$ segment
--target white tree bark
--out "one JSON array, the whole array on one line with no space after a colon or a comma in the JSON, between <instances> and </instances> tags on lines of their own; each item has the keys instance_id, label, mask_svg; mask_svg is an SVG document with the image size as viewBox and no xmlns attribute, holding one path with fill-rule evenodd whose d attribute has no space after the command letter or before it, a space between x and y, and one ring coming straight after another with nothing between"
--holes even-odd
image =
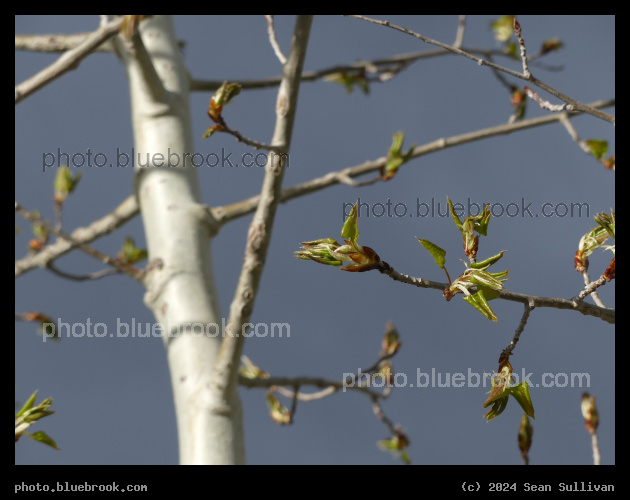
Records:
<instances>
[{"instance_id":1,"label":"white tree bark","mask_svg":"<svg viewBox=\"0 0 630 500\"><path fill-rule=\"evenodd\" d=\"M155 16L140 23L140 38L134 36L129 44L117 39L118 47L126 66L130 85L136 161L140 158L143 164L149 159L149 167L137 168L135 187L144 225L150 261L161 259L163 266L147 274L145 302L161 325L167 353L176 410L181 464L237 464L245 462L241 404L235 387L229 396L229 405L211 399L212 369L218 355L222 339L221 335L199 335L202 326L216 324L221 334L222 320L211 265L210 242L214 227L208 213L201 206L196 172L184 158L184 153L194 153L189 105L189 85L187 73L180 55L171 18L167 16ZM216 333L211 326L209 333Z\"/></svg>"}]
</instances>

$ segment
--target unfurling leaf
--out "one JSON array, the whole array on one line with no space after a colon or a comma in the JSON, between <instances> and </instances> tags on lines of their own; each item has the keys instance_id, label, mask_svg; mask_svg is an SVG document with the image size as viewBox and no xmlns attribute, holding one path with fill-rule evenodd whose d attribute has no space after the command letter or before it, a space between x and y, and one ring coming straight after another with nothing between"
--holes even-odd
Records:
<instances>
[{"instance_id":1,"label":"unfurling leaf","mask_svg":"<svg viewBox=\"0 0 630 500\"><path fill-rule=\"evenodd\" d=\"M595 396L590 396L588 392L584 392L582 396L581 407L582 414L585 420L585 425L590 434L594 434L597 429L599 421L597 409L595 403Z\"/></svg>"},{"instance_id":2,"label":"unfurling leaf","mask_svg":"<svg viewBox=\"0 0 630 500\"><path fill-rule=\"evenodd\" d=\"M545 54L554 51L556 51L563 47L563 45L562 41L558 38L551 38L553 39L546 40L542 45L541 50L541 54Z\"/></svg>"},{"instance_id":3,"label":"unfurling leaf","mask_svg":"<svg viewBox=\"0 0 630 500\"><path fill-rule=\"evenodd\" d=\"M57 171L54 183L54 200L59 205L63 204L69 194L73 192L77 185L83 173L79 172L73 176L68 166L62 166Z\"/></svg>"},{"instance_id":4,"label":"unfurling leaf","mask_svg":"<svg viewBox=\"0 0 630 500\"><path fill-rule=\"evenodd\" d=\"M29 435L33 438L33 439L37 441L47 445L57 450L60 450L55 441L43 431L37 431Z\"/></svg>"},{"instance_id":5,"label":"unfurling leaf","mask_svg":"<svg viewBox=\"0 0 630 500\"><path fill-rule=\"evenodd\" d=\"M381 356L390 356L396 353L399 349L401 345L399 335L392 322L391 321L387 323L387 329L382 342L382 351Z\"/></svg>"},{"instance_id":6,"label":"unfurling leaf","mask_svg":"<svg viewBox=\"0 0 630 500\"><path fill-rule=\"evenodd\" d=\"M525 381L509 388L509 392L517 401L528 417L535 418L534 414L534 410L529 390L529 384Z\"/></svg>"},{"instance_id":7,"label":"unfurling leaf","mask_svg":"<svg viewBox=\"0 0 630 500\"><path fill-rule=\"evenodd\" d=\"M527 414L524 413L522 417L521 422L519 427L518 438L518 443L522 458L525 458L531 446L532 442L533 432L533 428Z\"/></svg>"},{"instance_id":8,"label":"unfurling leaf","mask_svg":"<svg viewBox=\"0 0 630 500\"><path fill-rule=\"evenodd\" d=\"M353 207L344 224L341 233L341 237L348 239L351 243L355 243L359 235L357 224L358 200Z\"/></svg>"},{"instance_id":9,"label":"unfurling leaf","mask_svg":"<svg viewBox=\"0 0 630 500\"><path fill-rule=\"evenodd\" d=\"M118 259L121 263L126 264L132 265L139 261L146 259L148 254L146 250L142 249L136 247L134 241L131 237L127 237L125 241L121 250L118 255Z\"/></svg>"},{"instance_id":10,"label":"unfurling leaf","mask_svg":"<svg viewBox=\"0 0 630 500\"><path fill-rule=\"evenodd\" d=\"M273 420L277 423L282 425L291 423L291 415L289 410L285 406L281 404L277 397L273 393L269 392L267 394L267 400L268 406L270 410L270 415Z\"/></svg>"},{"instance_id":11,"label":"unfurling leaf","mask_svg":"<svg viewBox=\"0 0 630 500\"><path fill-rule=\"evenodd\" d=\"M381 167L381 180L385 181L392 178L396 175L398 168L410 159L416 144L413 144L405 154L401 151L404 138L404 132L398 132L393 135L393 141L388 152L386 163L384 167Z\"/></svg>"},{"instance_id":12,"label":"unfurling leaf","mask_svg":"<svg viewBox=\"0 0 630 500\"><path fill-rule=\"evenodd\" d=\"M212 97L210 101L208 112L209 117L216 123L221 123L222 121L221 115L223 107L231 102L234 97L240 93L242 86L238 83L229 83L225 81Z\"/></svg>"},{"instance_id":13,"label":"unfurling leaf","mask_svg":"<svg viewBox=\"0 0 630 500\"><path fill-rule=\"evenodd\" d=\"M534 410L529 391L529 384L525 381L513 386L512 370L510 365L507 362L502 368L500 372L493 377L490 395L483 405L484 409L492 404L492 408L483 416L489 421L498 416L503 412L508 403L509 395L515 398L527 416L534 418Z\"/></svg>"},{"instance_id":14,"label":"unfurling leaf","mask_svg":"<svg viewBox=\"0 0 630 500\"><path fill-rule=\"evenodd\" d=\"M475 294L469 295L464 296L463 299L471 305L489 319L498 323L498 319L488 304L487 297L486 299L484 290L480 288Z\"/></svg>"},{"instance_id":15,"label":"unfurling leaf","mask_svg":"<svg viewBox=\"0 0 630 500\"><path fill-rule=\"evenodd\" d=\"M514 27L514 15L504 15L495 21L491 23L491 28L495 35L496 40L503 43L508 41L512 35Z\"/></svg>"},{"instance_id":16,"label":"unfurling leaf","mask_svg":"<svg viewBox=\"0 0 630 500\"><path fill-rule=\"evenodd\" d=\"M608 148L608 141L604 140L589 139L589 140L584 141L588 147L591 153L596 159L600 159L604 157L607 152Z\"/></svg>"},{"instance_id":17,"label":"unfurling leaf","mask_svg":"<svg viewBox=\"0 0 630 500\"><path fill-rule=\"evenodd\" d=\"M472 269L484 270L486 269L498 261L503 255L505 250L494 256L484 260L480 262L471 263L469 264Z\"/></svg>"},{"instance_id":18,"label":"unfurling leaf","mask_svg":"<svg viewBox=\"0 0 630 500\"><path fill-rule=\"evenodd\" d=\"M431 255L434 259L436 263L439 267L443 269L445 264L445 257L446 251L428 240L422 239L416 237L422 245Z\"/></svg>"},{"instance_id":19,"label":"unfurling leaf","mask_svg":"<svg viewBox=\"0 0 630 500\"><path fill-rule=\"evenodd\" d=\"M324 77L324 80L327 81L342 84L345 88L347 93L351 93L354 89L355 84L361 89L365 95L369 95L369 82L366 77L365 71L361 69L354 73L348 72L340 72L331 74Z\"/></svg>"}]
</instances>

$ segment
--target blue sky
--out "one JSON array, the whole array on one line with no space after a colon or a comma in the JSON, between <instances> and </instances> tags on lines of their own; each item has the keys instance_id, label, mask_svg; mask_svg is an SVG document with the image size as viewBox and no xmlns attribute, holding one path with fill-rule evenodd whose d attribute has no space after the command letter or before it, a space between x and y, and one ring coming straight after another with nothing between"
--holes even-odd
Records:
<instances>
[{"instance_id":1,"label":"blue sky","mask_svg":"<svg viewBox=\"0 0 630 500\"><path fill-rule=\"evenodd\" d=\"M582 277L572 267L579 238L595 225L593 215L614 208L614 175L581 150L563 127L557 123L434 152L405 164L394 179L360 188L339 185L280 205L252 322L262 324L289 323L290 337L254 336L245 343L245 354L274 376L319 376L336 380L376 362L387 321L394 322L403 344L392 365L406 380L383 404L384 411L411 438L410 457L416 464L520 464L516 435L522 411L513 399L502 416L488 423L483 418L487 387L473 383L497 368L500 351L508 345L521 318L522 305L505 301L491 303L500 322L490 322L459 297L445 303L441 293L398 283L377 272L347 273L293 257L301 241L340 236L344 207L359 199L371 207L359 217L360 243L371 247L399 272L440 282L446 278L415 238L426 238L444 248L451 278L463 272L461 237L450 219L442 216L447 196L459 203L497 203L487 237L481 238L479 254L486 257L507 250L498 267L510 269L509 291L540 296L570 298L582 289ZM56 451L25 439L16 444L15 464L174 464L178 462L175 417L164 347L160 338L64 338L59 343L43 342L32 323L15 323L15 401L22 402L37 388L41 397L53 396L56 414L33 428L47 430L63 451ZM404 130L406 147L506 123L511 113L509 94L489 69L457 55L419 60L386 83L374 83L368 96L322 80L302 83L285 187L386 155L394 132ZM615 361L614 326L570 310L534 309L511 360L516 374L529 373L536 416L530 459L533 464L590 464L593 458L579 407L584 389L597 396L602 463L615 464ZM125 70L112 54L97 53L84 60L79 67L15 106L16 201L52 220L52 187L55 169L42 169L44 154L131 151L133 143ZM263 389L240 389L244 406L247 460L253 464L392 464L398 462L374 444L388 435L362 394L339 393L322 400L299 404L293 426L279 426L269 418ZM530 55L548 38L559 37L565 46L530 68L536 77L582 103L615 97L615 16L518 16ZM280 75L281 67L270 46L263 16L180 16L174 22L190 74L196 79L239 81ZM142 286L122 275L77 284L40 269L16 279L15 312L42 311L69 324L103 323L111 332L123 325L153 324L155 320L144 304ZM394 30L350 18L323 16L314 18L304 69L308 71L435 48ZM64 206L63 228L70 231L105 215L133 192L131 169L84 168L80 185ZM257 194L264 169L240 165L198 169L203 203L219 207ZM214 268L223 314L227 315L241 265L250 215L226 224L212 243ZM245 91L223 111L229 126L264 143L270 140L275 119L276 88ZM253 151L227 135L201 139L210 122L206 114L210 93L196 92L190 96L197 153L229 154L238 159ZM98 16L16 16L18 34L88 32L98 27ZM448 44L454 40L458 16L378 16ZM498 49L488 25L496 16L468 16L464 48ZM581 138L607 139L610 153L615 153L614 126L590 115L571 120ZM15 52L16 85L55 60L57 55ZM93 246L115 255L127 235L145 244L139 216ZM418 387L418 376L436 374L479 374L463 387ZM57 260L58 268L78 274L100 270L100 263L78 251ZM280 46L287 52L294 23L292 15L275 17ZM16 258L24 257L30 237L29 224L17 215ZM613 254L600 251L591 257L591 277L600 276ZM606 306L615 307L615 281L599 290ZM563 206L587 203L589 214L563 215ZM571 386L572 374L588 374L590 388ZM500 215L499 209L513 203L520 209L516 216ZM529 101L527 118L549 114ZM495 62L520 71L520 63L499 57ZM398 213L378 215L387 204L399 206ZM540 215L545 204L558 209L551 218ZM436 207L435 216L425 215L423 202ZM558 99L540 90L540 96L558 104ZM521 210L530 203L533 216Z\"/></svg>"}]
</instances>

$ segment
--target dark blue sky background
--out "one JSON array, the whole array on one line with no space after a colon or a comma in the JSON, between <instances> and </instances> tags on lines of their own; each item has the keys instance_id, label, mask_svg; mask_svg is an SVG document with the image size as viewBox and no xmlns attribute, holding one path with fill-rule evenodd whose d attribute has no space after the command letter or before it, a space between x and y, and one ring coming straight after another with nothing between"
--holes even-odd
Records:
<instances>
[{"instance_id":1,"label":"dark blue sky background","mask_svg":"<svg viewBox=\"0 0 630 500\"><path fill-rule=\"evenodd\" d=\"M446 278L415 238L426 238L446 249L446 265L453 279L464 270L460 234L448 217L417 217L417 203L461 202L527 205L536 216L494 217L478 251L482 258L507 250L496 270L510 269L509 291L569 299L582 289L582 277L572 267L580 236L595 226L593 215L614 206L614 176L574 143L564 128L557 123L424 155L404 166L393 180L361 188L338 186L280 205L252 322L290 324L290 338L253 337L245 343L245 355L276 376L318 376L337 380L375 363L387 321L394 321L403 345L392 365L408 382L394 390L382 409L409 434L411 460L418 464L520 464L516 435L522 411L513 399L502 416L488 423L483 418L487 387L417 387L417 373L482 375L497 369L499 353L509 344L523 312L522 304L499 300L491 304L500 322L489 321L457 296L447 304L439 291L406 286L376 272L348 273L293 257L302 240L340 236L344 204L360 200L377 209L359 216L360 243L371 247L400 272L436 281ZM43 342L32 324L17 322L15 340L15 401L22 402L37 388L40 398L53 396L56 413L32 428L47 430L63 451L55 451L25 438L16 444L16 464L177 464L178 458L175 418L164 347L160 338L63 338L60 343ZM405 147L505 123L511 112L509 94L489 69L462 57L448 55L416 62L389 82L372 84L370 96L324 81L302 83L285 187L386 155L394 131L405 131ZM516 374L529 373L536 416L530 457L533 464L591 464L590 439L579 410L583 390L596 394L600 415L599 437L603 464L615 463L615 362L614 326L569 310L535 309L511 360ZM83 61L79 67L16 106L16 201L52 220L52 185L56 169L41 170L44 153L102 152L110 157L134 147L124 66L111 54L98 53ZM317 402L299 403L293 426L278 426L269 417L263 389L243 389L247 459L250 464L391 464L397 462L374 444L388 432L374 416L368 399L358 394L337 394ZM532 66L534 76L582 103L615 97L615 16L519 16L530 55L547 39L559 36L565 47L540 61L561 71ZM176 16L177 37L185 41L184 57L192 78L235 81L280 75L281 67L269 44L263 16ZM112 333L120 323L152 325L155 320L143 302L143 287L122 275L84 283L70 282L43 270L34 270L16 279L16 312L41 311L70 324L104 323ZM305 71L435 48L402 33L351 18L323 16L314 18ZM64 229L71 231L107 214L133 192L131 169L83 169L83 179L64 207ZM240 269L250 215L223 226L211 248L223 315L227 315ZM276 89L244 91L223 113L229 125L249 137L268 143L275 120ZM236 167L198 169L203 202L216 207L257 194L263 169ZM237 159L251 150L225 135L201 139L210 122L206 114L210 93L196 92L191 97L196 152L228 154ZM98 16L16 16L16 33L77 33L97 29ZM458 16L378 16L448 44L454 41ZM468 16L464 48L498 48L488 24L498 16ZM581 137L609 140L609 154L615 153L614 126L589 115L571 120ZM58 55L15 52L15 82L21 82L55 60ZM127 235L145 245L139 217L93 245L115 255ZM78 251L57 260L58 268L78 274L100 270L100 263ZM542 204L587 203L590 214L542 217ZM279 44L287 53L295 17L276 17ZM17 216L16 259L25 255L31 228ZM591 257L591 277L601 275L613 254L599 251ZM407 210L404 217L378 216L378 205L389 202ZM615 307L615 282L602 287L599 295L608 307ZM571 374L589 374L590 387L571 386ZM544 373L555 376L566 387L542 387ZM498 57L495 62L520 71L521 63ZM530 101L526 117L547 115ZM559 101L540 90L541 98Z\"/></svg>"}]
</instances>

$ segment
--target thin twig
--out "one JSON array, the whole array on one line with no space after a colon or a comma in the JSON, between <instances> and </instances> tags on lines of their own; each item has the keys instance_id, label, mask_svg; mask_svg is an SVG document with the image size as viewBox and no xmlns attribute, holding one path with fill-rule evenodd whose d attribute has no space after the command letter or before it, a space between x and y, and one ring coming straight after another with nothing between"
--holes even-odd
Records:
<instances>
[{"instance_id":1,"label":"thin twig","mask_svg":"<svg viewBox=\"0 0 630 500\"><path fill-rule=\"evenodd\" d=\"M83 243L76 240L71 236L53 226L42 219L37 215L24 209L19 203L15 202L15 211L21 214L23 217L31 222L39 224L49 232L67 241L103 263L109 265L139 281L143 279L145 272L134 267L128 264L122 264L119 260L108 255Z\"/></svg>"},{"instance_id":2,"label":"thin twig","mask_svg":"<svg viewBox=\"0 0 630 500\"><path fill-rule=\"evenodd\" d=\"M528 303L524 304L524 311L518 326L512 339L510 343L504 351L507 354L512 353L518 342L520 338L521 333L523 332L528 320L531 311L535 308L534 301L530 300Z\"/></svg>"},{"instance_id":3,"label":"thin twig","mask_svg":"<svg viewBox=\"0 0 630 500\"><path fill-rule=\"evenodd\" d=\"M591 442L593 454L593 465L601 465L601 455L598 443L598 437L596 431L591 434L592 439Z\"/></svg>"},{"instance_id":4,"label":"thin twig","mask_svg":"<svg viewBox=\"0 0 630 500\"><path fill-rule=\"evenodd\" d=\"M590 294L596 304L601 307L606 307L603 303L599 297L598 292L594 291ZM591 282L588 272L585 270L580 274L582 274L585 286L588 286Z\"/></svg>"},{"instance_id":5,"label":"thin twig","mask_svg":"<svg viewBox=\"0 0 630 500\"><path fill-rule=\"evenodd\" d=\"M553 105L550 101L541 99L536 92L535 92L525 85L524 89L528 97L529 97L538 103L541 108L554 112L572 111L576 108L571 104L564 103L566 104Z\"/></svg>"},{"instance_id":6,"label":"thin twig","mask_svg":"<svg viewBox=\"0 0 630 500\"><path fill-rule=\"evenodd\" d=\"M262 143L245 137L239 132L227 126L224 119L220 115L219 120L220 124L225 128L222 131L231 135L235 137L237 141L241 142L255 149L261 149L271 151L279 154L283 153L283 146L275 146Z\"/></svg>"},{"instance_id":7,"label":"thin twig","mask_svg":"<svg viewBox=\"0 0 630 500\"><path fill-rule=\"evenodd\" d=\"M526 79L529 79L531 76L528 66L528 62L526 52L526 48L524 40L521 35L521 27L515 17L513 23L514 32L519 42L520 48L520 52L523 68L523 74Z\"/></svg>"},{"instance_id":8,"label":"thin twig","mask_svg":"<svg viewBox=\"0 0 630 500\"><path fill-rule=\"evenodd\" d=\"M312 393L304 393L297 390L291 390L280 386L276 386L275 391L281 394L286 397L294 397L296 394L298 400L306 402L322 399L336 392L338 389L332 386Z\"/></svg>"},{"instance_id":9,"label":"thin twig","mask_svg":"<svg viewBox=\"0 0 630 500\"><path fill-rule=\"evenodd\" d=\"M86 244L110 233L125 224L139 213L139 210L136 198L132 194L110 213L100 219L93 222L88 226L75 229L71 234L71 240L59 239L54 243L45 247L36 254L29 255L15 262L15 275L16 277L38 267L45 267L50 263L66 254L81 244Z\"/></svg>"},{"instance_id":10,"label":"thin twig","mask_svg":"<svg viewBox=\"0 0 630 500\"><path fill-rule=\"evenodd\" d=\"M382 398L381 393L374 390L367 386L356 384L351 385L344 381L331 380L317 377L281 377L259 378L252 379L239 375L238 380L239 385L249 388L270 388L274 386L283 386L296 387L311 386L320 388L326 391L333 391L325 394L321 390L317 393L307 394L302 393L299 397L300 400L305 401L309 400L309 397L313 399L320 399L324 397L340 390L345 391L357 391L366 393L371 397ZM318 394L317 398L313 398L313 394Z\"/></svg>"},{"instance_id":11,"label":"thin twig","mask_svg":"<svg viewBox=\"0 0 630 500\"><path fill-rule=\"evenodd\" d=\"M562 100L574 108L571 110L578 110L614 124L615 122L615 117L606 113L597 110L581 103L565 95L529 74L523 74L483 59L476 56L471 53L429 38L406 28L394 24L387 21L382 21L358 15L349 15L351 17L387 27L391 28L429 43L450 51L475 61L478 65L491 67L515 77L530 82Z\"/></svg>"},{"instance_id":12,"label":"thin twig","mask_svg":"<svg viewBox=\"0 0 630 500\"><path fill-rule=\"evenodd\" d=\"M595 290L601 286L605 285L609 281L603 276L598 279L598 280L588 283L584 288L574 299L578 302L583 301L588 295L592 294Z\"/></svg>"},{"instance_id":13,"label":"thin twig","mask_svg":"<svg viewBox=\"0 0 630 500\"><path fill-rule=\"evenodd\" d=\"M285 64L287 60L282 51L278 43L275 32L274 25L273 15L266 15L264 16L267 21L267 27L269 38L270 43L273 49L276 56L283 65Z\"/></svg>"},{"instance_id":14,"label":"thin twig","mask_svg":"<svg viewBox=\"0 0 630 500\"><path fill-rule=\"evenodd\" d=\"M117 269L106 269L99 271L83 275L77 275L63 271L59 269L51 262L47 264L47 269L53 273L63 278L68 279L74 281L81 281L94 280L99 279L103 277L121 273L121 271Z\"/></svg>"},{"instance_id":15,"label":"thin twig","mask_svg":"<svg viewBox=\"0 0 630 500\"><path fill-rule=\"evenodd\" d=\"M359 61L345 65L340 65L314 71L303 72L301 76L301 81L316 81L333 74L338 73L355 72L359 70L363 70L367 72L371 69L385 67L383 71L387 72L401 65L407 65L418 60L451 54L445 50L429 50L402 54L380 59L365 61ZM267 78L252 80L238 80L243 90L263 89L280 85L283 76L276 76ZM191 79L191 91L216 91L226 81ZM485 54L489 52L479 49L468 49L472 52L477 52ZM495 51L489 51L498 54L502 53Z\"/></svg>"},{"instance_id":16,"label":"thin twig","mask_svg":"<svg viewBox=\"0 0 630 500\"><path fill-rule=\"evenodd\" d=\"M454 47L460 49L462 46L465 32L467 15L460 15L458 19L458 26L455 40L453 44Z\"/></svg>"},{"instance_id":17,"label":"thin twig","mask_svg":"<svg viewBox=\"0 0 630 500\"><path fill-rule=\"evenodd\" d=\"M32 77L19 84L15 88L15 105L32 94L69 71L77 68L80 62L104 42L118 33L118 31L123 21L123 17L117 17L91 34L77 47L64 53L55 62Z\"/></svg>"}]
</instances>

